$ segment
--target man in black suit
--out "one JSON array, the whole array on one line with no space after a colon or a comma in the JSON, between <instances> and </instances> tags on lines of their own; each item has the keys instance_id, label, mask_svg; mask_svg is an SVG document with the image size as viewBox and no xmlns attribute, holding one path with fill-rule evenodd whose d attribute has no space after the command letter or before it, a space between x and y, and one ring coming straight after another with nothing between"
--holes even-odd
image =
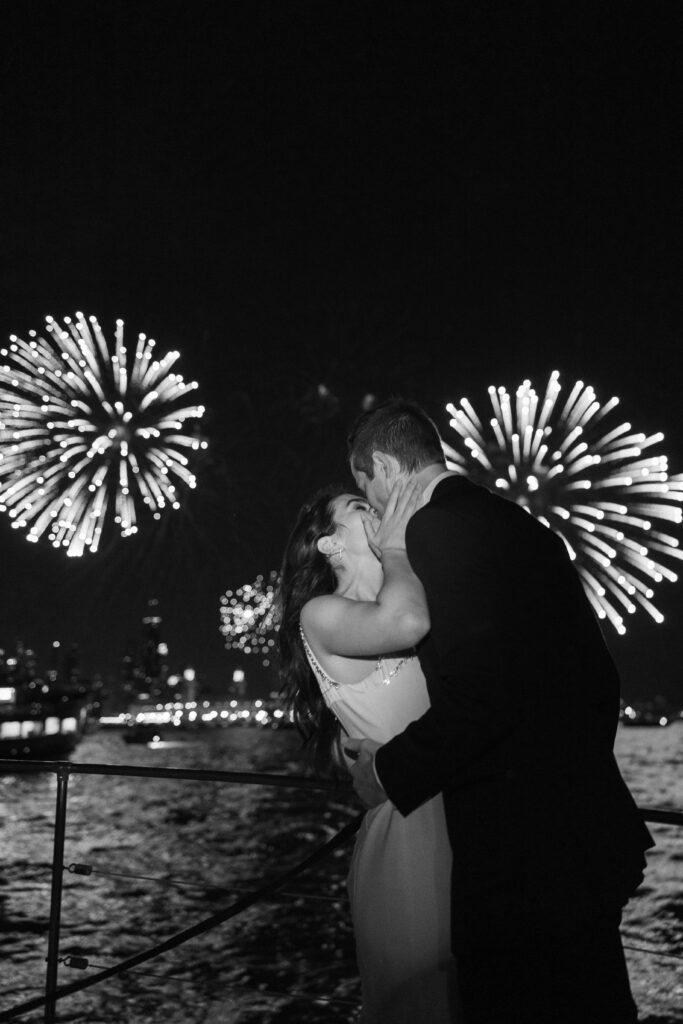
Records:
<instances>
[{"instance_id":1,"label":"man in black suit","mask_svg":"<svg viewBox=\"0 0 683 1024\"><path fill-rule=\"evenodd\" d=\"M423 487L422 503L407 526L406 545L411 565L425 587L432 627L418 651L427 680L432 709L377 751L367 740L347 743L359 753L353 772L356 789L369 807L389 798L404 815L442 791L453 856L451 903L453 941L466 1024L628 1024L637 1020L619 934L622 907L643 878L644 850L654 845L612 756L619 708L619 680L591 608L562 540L519 506L447 470L437 429L418 405L395 399L359 418L349 438L350 465L357 484L380 512L396 480L416 477Z\"/></svg>"}]
</instances>

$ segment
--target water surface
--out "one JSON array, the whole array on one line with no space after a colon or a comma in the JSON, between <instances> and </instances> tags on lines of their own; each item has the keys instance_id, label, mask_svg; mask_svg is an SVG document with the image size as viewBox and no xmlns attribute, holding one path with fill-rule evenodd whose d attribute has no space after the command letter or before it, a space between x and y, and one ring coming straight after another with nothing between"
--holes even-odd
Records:
<instances>
[{"instance_id":1,"label":"water surface","mask_svg":"<svg viewBox=\"0 0 683 1024\"><path fill-rule=\"evenodd\" d=\"M209 915L290 866L347 822L359 810L352 796L256 786L78 775L71 777L65 862L91 865L91 876L66 873L60 953L87 957L93 969L120 961ZM291 886L289 894L251 908L237 918L138 969L63 1000L58 1020L98 1024L220 1024L354 1021L359 995L344 883L350 851L347 847ZM6 1008L43 990L56 782L51 774L0 776L3 854L0 870L0 1008ZM683 830L653 825L657 843L642 890L628 908L624 926L631 977L643 1022L683 1022L683 964L643 950L683 955ZM297 734L236 728L204 732L196 739L161 747L126 746L118 733L104 731L87 736L74 755L77 761L302 774L303 768ZM664 729L621 729L616 749L622 769L640 805L683 809L683 722ZM71 982L83 973L60 966L60 981ZM24 1022L43 1021L43 1010L23 1016Z\"/></svg>"}]
</instances>

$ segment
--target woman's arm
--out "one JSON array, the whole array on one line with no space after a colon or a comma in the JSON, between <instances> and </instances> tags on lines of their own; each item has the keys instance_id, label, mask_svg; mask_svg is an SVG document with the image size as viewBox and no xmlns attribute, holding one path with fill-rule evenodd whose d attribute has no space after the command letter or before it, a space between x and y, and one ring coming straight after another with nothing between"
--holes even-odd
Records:
<instances>
[{"instance_id":1,"label":"woman's arm","mask_svg":"<svg viewBox=\"0 0 683 1024\"><path fill-rule=\"evenodd\" d=\"M395 652L415 645L427 634L430 625L424 591L420 582L411 569L405 552L393 550L386 553L382 560L384 583L375 601L360 601L334 595L316 597L307 603L302 611L302 624L305 631L329 654L364 657Z\"/></svg>"}]
</instances>

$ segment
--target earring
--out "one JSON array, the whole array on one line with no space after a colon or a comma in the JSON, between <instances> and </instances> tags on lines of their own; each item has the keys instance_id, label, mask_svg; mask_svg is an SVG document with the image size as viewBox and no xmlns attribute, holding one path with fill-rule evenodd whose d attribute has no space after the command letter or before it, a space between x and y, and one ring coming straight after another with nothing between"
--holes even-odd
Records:
<instances>
[{"instance_id":1,"label":"earring","mask_svg":"<svg viewBox=\"0 0 683 1024\"><path fill-rule=\"evenodd\" d=\"M330 560L333 556L337 556L338 563L341 563L342 554L344 550L344 546L340 546L338 549L330 553Z\"/></svg>"}]
</instances>

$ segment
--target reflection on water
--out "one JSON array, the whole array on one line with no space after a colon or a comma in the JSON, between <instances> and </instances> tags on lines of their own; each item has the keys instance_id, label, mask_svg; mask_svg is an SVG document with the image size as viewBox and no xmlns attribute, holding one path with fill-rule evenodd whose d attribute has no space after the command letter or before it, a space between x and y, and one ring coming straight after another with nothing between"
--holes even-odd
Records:
<instances>
[{"instance_id":1,"label":"reflection on water","mask_svg":"<svg viewBox=\"0 0 683 1024\"><path fill-rule=\"evenodd\" d=\"M236 896L294 864L319 841L328 838L358 810L350 797L303 791L150 779L75 776L71 777L65 862L92 865L92 875L65 874L61 953L88 957L91 965L106 966L130 956L226 906ZM59 1019L90 1024L213 1024L280 1021L323 1022L355 1020L358 990L344 886L350 850L343 850L294 884L289 894L252 908L235 919L140 968L138 973L114 978L60 1003ZM0 777L3 854L0 870L0 954L4 963L0 987L0 1008L39 993L44 981L52 832L56 787L53 775ZM125 746L117 733L101 733L87 737L75 755L80 762L137 763L160 766L302 773L296 734L236 729L204 733L200 740L151 748ZM641 896L629 906L624 926L628 945L683 952L683 900L680 883L683 841L670 826L653 826L658 846L650 858L650 869ZM618 758L639 804L683 808L681 772L683 723L664 729L622 729L618 738ZM628 952L632 979L643 1022L683 1021L683 974L674 964L637 952ZM60 968L60 981L74 981L81 972ZM24 1022L43 1020L42 1010L25 1016ZM217 893L217 888L232 890L232 897Z\"/></svg>"}]
</instances>

